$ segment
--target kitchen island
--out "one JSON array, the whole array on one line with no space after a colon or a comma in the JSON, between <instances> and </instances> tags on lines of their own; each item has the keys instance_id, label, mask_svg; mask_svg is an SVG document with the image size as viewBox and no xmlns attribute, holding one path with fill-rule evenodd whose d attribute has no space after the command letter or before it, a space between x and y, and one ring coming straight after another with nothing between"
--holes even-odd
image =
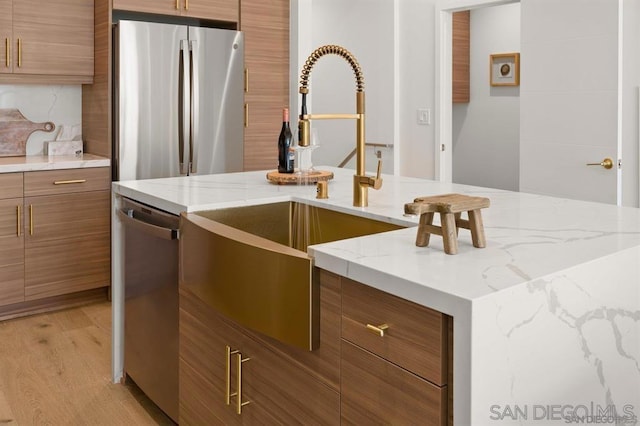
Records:
<instances>
[{"instance_id":1,"label":"kitchen island","mask_svg":"<svg viewBox=\"0 0 640 426\"><path fill-rule=\"evenodd\" d=\"M449 315L453 320L453 379L455 424L562 424L594 414L617 415L619 424L636 424L640 411L640 210L593 203L403 177L385 176L382 190L369 192L369 207L352 207L352 171L324 167L336 176L329 183L329 199L318 200L315 185L274 185L267 181L265 171L113 183L114 207L121 195L174 214L292 200L398 224L409 228L313 246L308 249L317 267ZM483 211L487 248L473 248L468 231L460 230L458 255L445 255L440 237L432 236L429 247L415 247L417 217L405 217L403 206L417 197L454 192L490 198L491 206ZM114 213L113 220L113 379L118 382L123 376L123 335L122 226Z\"/></svg>"}]
</instances>

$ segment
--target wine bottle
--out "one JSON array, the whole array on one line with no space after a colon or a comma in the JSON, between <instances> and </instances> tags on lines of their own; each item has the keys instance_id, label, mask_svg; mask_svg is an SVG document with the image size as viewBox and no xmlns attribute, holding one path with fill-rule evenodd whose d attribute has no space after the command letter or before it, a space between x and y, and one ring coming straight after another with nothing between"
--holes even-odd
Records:
<instances>
[{"instance_id":1,"label":"wine bottle","mask_svg":"<svg viewBox=\"0 0 640 426\"><path fill-rule=\"evenodd\" d=\"M289 120L289 108L283 108L283 121L278 140L278 172L283 173L294 173L294 153L292 144L293 140Z\"/></svg>"}]
</instances>

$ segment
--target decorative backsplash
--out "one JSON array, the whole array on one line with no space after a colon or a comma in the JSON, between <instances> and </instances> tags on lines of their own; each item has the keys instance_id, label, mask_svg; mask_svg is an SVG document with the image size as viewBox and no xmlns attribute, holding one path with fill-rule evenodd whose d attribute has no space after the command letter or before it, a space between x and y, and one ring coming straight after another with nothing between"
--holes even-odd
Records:
<instances>
[{"instance_id":1,"label":"decorative backsplash","mask_svg":"<svg viewBox=\"0 0 640 426\"><path fill-rule=\"evenodd\" d=\"M82 113L82 91L80 85L0 85L0 109L18 109L25 117L34 122L53 122L58 129L65 124L69 126L81 123ZM55 140L56 130L51 133L43 132L35 132L31 134L26 143L26 155L39 155L43 153L44 141Z\"/></svg>"}]
</instances>

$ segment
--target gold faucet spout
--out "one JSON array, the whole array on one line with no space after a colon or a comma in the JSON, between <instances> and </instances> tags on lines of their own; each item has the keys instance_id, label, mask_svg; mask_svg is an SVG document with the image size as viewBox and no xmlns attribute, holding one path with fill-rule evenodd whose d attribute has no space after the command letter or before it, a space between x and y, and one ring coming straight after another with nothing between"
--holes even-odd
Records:
<instances>
[{"instance_id":1,"label":"gold faucet spout","mask_svg":"<svg viewBox=\"0 0 640 426\"><path fill-rule=\"evenodd\" d=\"M326 45L317 49L310 55L305 64L302 71L299 91L302 95L302 108L298 125L299 131L299 146L309 146L310 120L345 119L356 119L356 170L353 181L353 205L357 207L368 207L368 188L380 189L383 181L380 177L381 161L378 162L377 176L375 178L367 176L365 170L365 112L364 89L364 79L361 68L354 56L347 50L340 46L332 45ZM307 114L306 101L306 96L309 92L308 86L310 73L317 60L327 54L336 54L343 58L352 66L356 79L356 114Z\"/></svg>"}]
</instances>

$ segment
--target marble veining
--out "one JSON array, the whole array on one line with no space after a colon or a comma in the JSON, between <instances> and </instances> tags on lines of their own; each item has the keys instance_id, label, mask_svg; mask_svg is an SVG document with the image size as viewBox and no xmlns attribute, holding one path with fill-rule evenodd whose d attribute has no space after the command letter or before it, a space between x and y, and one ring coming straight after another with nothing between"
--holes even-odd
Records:
<instances>
[{"instance_id":1,"label":"marble veining","mask_svg":"<svg viewBox=\"0 0 640 426\"><path fill-rule=\"evenodd\" d=\"M405 229L313 246L308 249L317 266L453 316L454 321L454 423L464 425L535 425L587 423L587 415L602 412L612 416L608 424L640 424L640 209L385 175L382 190L369 192L369 207L359 209L351 205L352 170L327 168L334 173L327 200L315 200L315 186L278 186L266 182L265 171L113 183L114 192L175 213L280 201L293 200L404 225ZM483 211L487 248L473 248L469 231L460 229L458 255L445 255L441 238L433 235L429 247L415 247L417 217L403 216L403 205L417 197L454 192L489 197L492 205ZM119 284L114 280L114 381L122 375ZM114 218L116 239L120 231Z\"/></svg>"}]
</instances>

